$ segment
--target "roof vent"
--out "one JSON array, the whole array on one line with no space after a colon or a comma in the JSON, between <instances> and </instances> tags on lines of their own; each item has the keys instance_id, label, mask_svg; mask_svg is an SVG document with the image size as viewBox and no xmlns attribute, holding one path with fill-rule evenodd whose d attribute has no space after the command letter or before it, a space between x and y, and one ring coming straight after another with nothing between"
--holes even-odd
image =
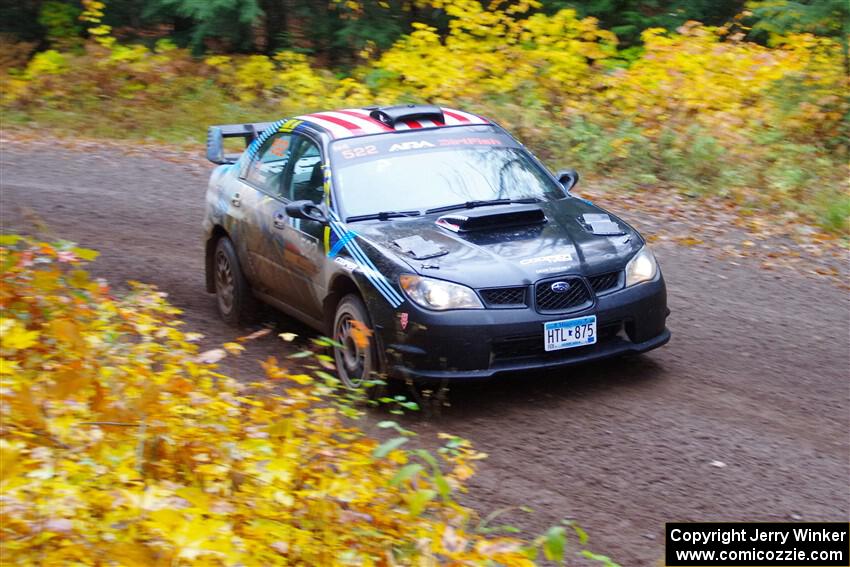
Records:
<instances>
[{"instance_id":1,"label":"roof vent","mask_svg":"<svg viewBox=\"0 0 850 567\"><path fill-rule=\"evenodd\" d=\"M444 121L443 111L440 107L433 105L419 105L410 104L406 105L402 105L376 108L369 113L371 117L393 128L398 121L419 120L431 120L443 123Z\"/></svg>"}]
</instances>

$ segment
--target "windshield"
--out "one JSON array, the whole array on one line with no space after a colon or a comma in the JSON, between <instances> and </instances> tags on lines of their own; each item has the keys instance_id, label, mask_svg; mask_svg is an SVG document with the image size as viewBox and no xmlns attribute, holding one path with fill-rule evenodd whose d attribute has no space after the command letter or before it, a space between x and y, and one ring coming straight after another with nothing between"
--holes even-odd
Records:
<instances>
[{"instance_id":1,"label":"windshield","mask_svg":"<svg viewBox=\"0 0 850 567\"><path fill-rule=\"evenodd\" d=\"M336 193L346 217L365 215L386 211L419 211L454 204L480 200L536 198L542 200L554 200L566 197L563 189L544 173L529 155L508 136L493 132L472 136L464 129L455 134L433 131L427 135L419 134L392 135L337 142L332 145Z\"/></svg>"}]
</instances>

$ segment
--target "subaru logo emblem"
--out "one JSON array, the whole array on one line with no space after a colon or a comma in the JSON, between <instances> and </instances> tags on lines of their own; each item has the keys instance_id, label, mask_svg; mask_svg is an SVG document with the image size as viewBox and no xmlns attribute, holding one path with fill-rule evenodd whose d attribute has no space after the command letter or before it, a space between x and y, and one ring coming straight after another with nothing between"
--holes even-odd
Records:
<instances>
[{"instance_id":1,"label":"subaru logo emblem","mask_svg":"<svg viewBox=\"0 0 850 567\"><path fill-rule=\"evenodd\" d=\"M563 281L558 281L551 284L550 288L552 292L557 293L563 293L567 292L570 288L570 283Z\"/></svg>"}]
</instances>

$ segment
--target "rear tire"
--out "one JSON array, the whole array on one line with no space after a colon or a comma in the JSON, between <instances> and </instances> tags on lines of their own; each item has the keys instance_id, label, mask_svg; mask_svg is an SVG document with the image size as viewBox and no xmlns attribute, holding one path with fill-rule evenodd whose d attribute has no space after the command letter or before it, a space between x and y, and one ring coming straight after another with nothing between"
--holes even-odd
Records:
<instances>
[{"instance_id":1,"label":"rear tire","mask_svg":"<svg viewBox=\"0 0 850 567\"><path fill-rule=\"evenodd\" d=\"M348 294L337 305L333 328L333 339L343 347L334 346L334 355L338 376L345 387L351 389L358 389L362 387L364 382L369 380L373 372L377 369L375 341L373 337L368 337L368 344L364 346L361 341L356 340L353 321L360 321L367 329L372 330L371 320L366 307L360 297L354 294Z\"/></svg>"},{"instance_id":2,"label":"rear tire","mask_svg":"<svg viewBox=\"0 0 850 567\"><path fill-rule=\"evenodd\" d=\"M213 262L216 302L220 316L228 324L234 326L240 326L248 324L254 321L257 313L257 302L252 294L250 286L242 271L232 242L228 237L222 236L217 242Z\"/></svg>"}]
</instances>

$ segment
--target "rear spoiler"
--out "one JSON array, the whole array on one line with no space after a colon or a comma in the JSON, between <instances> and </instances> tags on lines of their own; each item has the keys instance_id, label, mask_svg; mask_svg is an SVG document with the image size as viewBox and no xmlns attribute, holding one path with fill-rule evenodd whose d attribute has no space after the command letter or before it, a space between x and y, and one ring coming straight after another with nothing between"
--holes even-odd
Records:
<instances>
[{"instance_id":1,"label":"rear spoiler","mask_svg":"<svg viewBox=\"0 0 850 567\"><path fill-rule=\"evenodd\" d=\"M240 137L244 139L246 148L266 129L273 124L270 122L262 122L260 123L250 123L212 126L208 127L206 152L208 160L216 164L230 164L235 163L241 154L224 154L224 138L231 138Z\"/></svg>"}]
</instances>

